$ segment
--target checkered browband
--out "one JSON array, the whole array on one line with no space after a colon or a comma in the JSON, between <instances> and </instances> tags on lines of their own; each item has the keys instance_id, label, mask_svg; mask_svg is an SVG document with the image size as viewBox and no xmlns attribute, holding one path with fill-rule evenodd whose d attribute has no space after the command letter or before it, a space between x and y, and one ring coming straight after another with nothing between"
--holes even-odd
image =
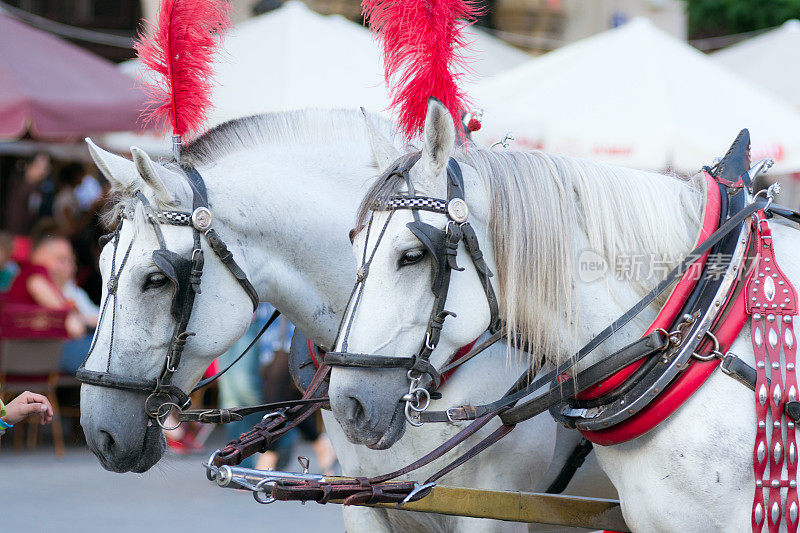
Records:
<instances>
[{"instance_id":1,"label":"checkered browband","mask_svg":"<svg viewBox=\"0 0 800 533\"><path fill-rule=\"evenodd\" d=\"M161 222L173 225L188 226L192 225L192 213L177 211L159 211L155 213Z\"/></svg>"},{"instance_id":2,"label":"checkered browband","mask_svg":"<svg viewBox=\"0 0 800 533\"><path fill-rule=\"evenodd\" d=\"M415 209L447 214L447 203L443 200L429 197L413 196L392 196L384 200L376 201L372 208L374 210L383 211L387 211L399 209Z\"/></svg>"},{"instance_id":3,"label":"checkered browband","mask_svg":"<svg viewBox=\"0 0 800 533\"><path fill-rule=\"evenodd\" d=\"M153 213L161 224L167 224L181 226L192 226L192 213L177 211L154 211ZM123 214L123 218L131 219L130 213L127 212Z\"/></svg>"}]
</instances>

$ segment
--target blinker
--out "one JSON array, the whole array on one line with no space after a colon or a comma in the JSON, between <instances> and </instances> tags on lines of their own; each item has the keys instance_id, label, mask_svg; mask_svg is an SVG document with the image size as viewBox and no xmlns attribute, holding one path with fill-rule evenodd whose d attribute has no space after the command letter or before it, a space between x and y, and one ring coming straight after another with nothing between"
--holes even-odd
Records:
<instances>
[{"instance_id":1,"label":"blinker","mask_svg":"<svg viewBox=\"0 0 800 533\"><path fill-rule=\"evenodd\" d=\"M176 321L180 321L182 315L186 310L186 302L190 295L190 277L192 266L191 261L169 250L163 249L153 250L152 259L161 272L171 280L176 287L176 292L172 302L171 311L172 316Z\"/></svg>"},{"instance_id":2,"label":"blinker","mask_svg":"<svg viewBox=\"0 0 800 533\"><path fill-rule=\"evenodd\" d=\"M432 289L436 294L442 281L440 278L439 273L445 265L446 259L445 248L446 236L446 232L429 224L419 221L416 221L406 224L409 229L420 241L431 255L433 257L432 266L433 279L432 284Z\"/></svg>"}]
</instances>

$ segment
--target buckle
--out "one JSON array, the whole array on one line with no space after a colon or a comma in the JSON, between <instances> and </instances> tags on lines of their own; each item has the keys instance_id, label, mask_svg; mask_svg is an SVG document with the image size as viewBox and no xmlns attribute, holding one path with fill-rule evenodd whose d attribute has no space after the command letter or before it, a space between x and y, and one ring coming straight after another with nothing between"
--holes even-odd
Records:
<instances>
[{"instance_id":1,"label":"buckle","mask_svg":"<svg viewBox=\"0 0 800 533\"><path fill-rule=\"evenodd\" d=\"M731 352L729 352L723 356L721 362L719 366L722 372L728 375L733 375L735 372L731 370L731 366L735 360L739 359L737 355Z\"/></svg>"},{"instance_id":2,"label":"buckle","mask_svg":"<svg viewBox=\"0 0 800 533\"><path fill-rule=\"evenodd\" d=\"M454 423L458 422L460 420L455 419L453 413L450 412L455 410L459 408L454 407L450 407L452 408L449 408L445 411L447 418L449 422Z\"/></svg>"}]
</instances>

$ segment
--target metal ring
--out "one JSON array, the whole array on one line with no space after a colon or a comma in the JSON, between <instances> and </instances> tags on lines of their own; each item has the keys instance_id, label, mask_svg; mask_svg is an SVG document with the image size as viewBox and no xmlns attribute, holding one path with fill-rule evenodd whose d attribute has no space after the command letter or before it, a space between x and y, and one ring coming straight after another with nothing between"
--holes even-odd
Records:
<instances>
[{"instance_id":1,"label":"metal ring","mask_svg":"<svg viewBox=\"0 0 800 533\"><path fill-rule=\"evenodd\" d=\"M411 409L417 412L422 412L426 410L430 405L431 399L430 394L427 389L419 387L411 391L411 394L414 395L416 401L412 402L406 402L410 405L410 409ZM419 406L422 402L421 398L424 398L424 404L421 408Z\"/></svg>"},{"instance_id":2,"label":"metal ring","mask_svg":"<svg viewBox=\"0 0 800 533\"><path fill-rule=\"evenodd\" d=\"M271 504L277 500L272 496L272 492L270 491L269 495L262 498L258 495L265 495L268 493L262 489L269 484L274 489L277 483L273 480L269 478L265 478L256 485L253 494L254 499L261 504Z\"/></svg>"},{"instance_id":3,"label":"metal ring","mask_svg":"<svg viewBox=\"0 0 800 533\"><path fill-rule=\"evenodd\" d=\"M658 332L662 333L665 339L669 339L670 335L670 334L666 329L662 328L657 328L652 331L654 332Z\"/></svg>"},{"instance_id":4,"label":"metal ring","mask_svg":"<svg viewBox=\"0 0 800 533\"><path fill-rule=\"evenodd\" d=\"M409 424L415 427L420 427L424 424L422 422L414 420L410 410L410 402L406 402L404 410L406 419Z\"/></svg>"},{"instance_id":5,"label":"metal ring","mask_svg":"<svg viewBox=\"0 0 800 533\"><path fill-rule=\"evenodd\" d=\"M158 425L163 429L168 431L176 429L182 424L179 418L176 425L170 427L163 425L162 418L166 420L169 415L176 410L180 412L180 407L176 403L172 402L165 402L160 405L157 409L155 419ZM170 409L162 414L162 410L165 406Z\"/></svg>"},{"instance_id":6,"label":"metal ring","mask_svg":"<svg viewBox=\"0 0 800 533\"><path fill-rule=\"evenodd\" d=\"M716 358L722 358L724 355L719 350L720 345L718 340L714 334L709 330L704 333L704 336L708 336L714 343L714 347L709 354L705 355L701 355L696 352L691 353L693 357L701 361L708 361L712 360Z\"/></svg>"},{"instance_id":7,"label":"metal ring","mask_svg":"<svg viewBox=\"0 0 800 533\"><path fill-rule=\"evenodd\" d=\"M216 456L220 453L221 449L217 449L211 454L206 463L203 463L203 465L206 469L206 476L209 481L216 481L217 476L219 472L219 468L214 465L213 462Z\"/></svg>"}]
</instances>

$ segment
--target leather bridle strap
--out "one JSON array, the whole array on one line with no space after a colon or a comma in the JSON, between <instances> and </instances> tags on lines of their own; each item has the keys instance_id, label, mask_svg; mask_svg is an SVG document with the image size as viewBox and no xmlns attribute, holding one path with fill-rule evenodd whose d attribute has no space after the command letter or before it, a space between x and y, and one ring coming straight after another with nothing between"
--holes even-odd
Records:
<instances>
[{"instance_id":1,"label":"leather bridle strap","mask_svg":"<svg viewBox=\"0 0 800 533\"><path fill-rule=\"evenodd\" d=\"M427 411L419 414L420 422L451 422L459 420L473 420L485 413L504 407L509 407L524 397L550 383L554 384L552 388L543 394L503 414L502 418L505 423L514 424L533 417L554 405L584 390L602 379L600 370L607 373L608 369L595 365L577 375L575 382L580 382L580 388L576 385L570 387L568 383L557 382L557 377L570 371L599 345L645 309L663 292L688 269L690 265L736 228L751 215L765 207L764 200L753 203L732 217L690 253L671 271L667 277L623 315L591 340L573 356L529 385L523 386L530 381L531 369L519 377L517 390L509 393L498 401L489 404L474 406L469 405L451 408L446 411ZM624 348L606 359L613 368L611 374L625 366L617 366L629 356L636 357L632 362L641 358L636 356L636 352L627 351L632 347L652 336L652 334Z\"/></svg>"},{"instance_id":2,"label":"leather bridle strap","mask_svg":"<svg viewBox=\"0 0 800 533\"><path fill-rule=\"evenodd\" d=\"M208 409L188 410L180 412L178 417L181 422L194 422L216 424L221 424L240 421L246 416L256 413L300 406L313 405L319 405L320 403L330 401L326 396L319 398L312 398L282 401L243 407L238 407L218 409Z\"/></svg>"},{"instance_id":3,"label":"leather bridle strap","mask_svg":"<svg viewBox=\"0 0 800 533\"><path fill-rule=\"evenodd\" d=\"M158 241L160 247L153 252L153 261L158 267L176 286L171 312L176 324L161 373L157 379L151 380L115 375L110 372L110 361L113 345L115 321L112 322L109 350L109 364L105 372L90 371L84 367L94 347L94 341L84 362L76 373L76 378L83 383L110 388L140 392L150 394L145 401L145 410L149 417L161 422L172 409L185 409L190 403L188 395L172 383L172 379L178 368L186 341L194 334L186 331L194 305L195 296L199 292L204 263L200 234L205 234L210 246L247 294L255 310L258 305L259 299L256 291L227 248L211 225L213 218L208 206L205 184L196 169L188 164L182 167L193 194L193 213L155 210L141 191L136 191L135 195L141 203ZM193 230L193 251L189 260L167 249L160 224L190 226ZM108 294L100 318L102 322L110 295L116 301L116 287L129 252L129 247L118 272L113 272L109 282ZM122 220L114 234L114 258L116 252ZM224 373L227 368L210 380L204 381L205 386ZM116 314L116 304L111 313Z\"/></svg>"},{"instance_id":4,"label":"leather bridle strap","mask_svg":"<svg viewBox=\"0 0 800 533\"><path fill-rule=\"evenodd\" d=\"M458 244L463 240L473 262L485 292L490 311L489 331L494 335L503 327L499 317L499 306L490 279L492 275L483 257L476 234L467 220L468 210L464 198L464 185L460 165L451 157L447 169L447 200L415 195L408 172L420 157L415 153L413 158L406 156L394 164L395 169L386 177L397 176L405 180L409 189L409 195L393 196L376 202L372 211L389 211L389 215L373 247L369 260L366 255L372 218L367 227L367 241L357 280L350 299L350 318L345 317L339 330L342 337L342 351L327 353L326 363L333 366L368 368L406 368L413 386L424 375L429 375L431 383L428 388L438 389L442 371L438 371L429 361L430 356L438 344L445 319L451 314L445 308L452 270L463 270L457 263ZM433 279L431 287L434 299L423 343L418 353L413 356L396 356L355 353L347 351L347 340L363 286L372 260L385 232L392 214L398 209L409 209L415 218L407 226L429 251L433 259ZM417 214L418 209L444 214L449 218L444 230L422 222ZM481 352L485 347L469 355L457 364L447 366L451 370Z\"/></svg>"},{"instance_id":5,"label":"leather bridle strap","mask_svg":"<svg viewBox=\"0 0 800 533\"><path fill-rule=\"evenodd\" d=\"M259 423L236 439L230 442L221 450L214 455L213 464L218 467L225 465L234 466L255 453L264 453L272 442L318 411L322 406L328 402L328 398L319 396L321 388L327 379L331 368L324 363L316 372L300 403L284 409L280 409L266 414Z\"/></svg>"}]
</instances>

